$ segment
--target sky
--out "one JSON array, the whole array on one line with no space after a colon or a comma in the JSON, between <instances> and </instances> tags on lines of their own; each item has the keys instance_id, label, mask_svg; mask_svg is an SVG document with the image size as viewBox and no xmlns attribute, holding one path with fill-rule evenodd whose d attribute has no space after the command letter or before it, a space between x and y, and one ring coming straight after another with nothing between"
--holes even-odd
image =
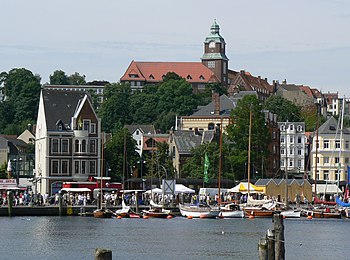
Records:
<instances>
[{"instance_id":1,"label":"sky","mask_svg":"<svg viewBox=\"0 0 350 260\"><path fill-rule=\"evenodd\" d=\"M12 0L2 2L0 20L2 27L0 38L0 72L8 72L14 68L25 68L41 76L41 84L49 82L49 77L55 70L63 70L68 76L76 72L86 76L86 81L103 80L118 82L132 60L139 61L177 61L188 62L199 61L203 53L203 41L210 32L210 28L215 18L220 27L220 33L226 41L226 53L229 60L229 68L236 71L245 70L256 76L267 78L270 84L274 80L285 80L289 83L306 85L324 92L337 92L342 96L350 97L350 1L346 0L220 0L180 0L174 1L154 0L142 1L130 0L126 1L114 0L62 0L58 1L36 0L26 1Z\"/></svg>"}]
</instances>

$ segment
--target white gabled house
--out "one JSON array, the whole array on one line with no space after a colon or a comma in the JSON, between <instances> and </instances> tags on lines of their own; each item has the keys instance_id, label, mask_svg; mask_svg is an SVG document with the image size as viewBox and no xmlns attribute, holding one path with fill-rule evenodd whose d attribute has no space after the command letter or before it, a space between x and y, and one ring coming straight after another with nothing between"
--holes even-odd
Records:
<instances>
[{"instance_id":1,"label":"white gabled house","mask_svg":"<svg viewBox=\"0 0 350 260\"><path fill-rule=\"evenodd\" d=\"M74 181L86 181L91 177L100 175L101 163L101 122L94 110L89 96L85 92L55 90L43 89L41 92L37 119L35 143L35 174L36 190L42 194L54 194L62 188L63 182Z\"/></svg>"}]
</instances>

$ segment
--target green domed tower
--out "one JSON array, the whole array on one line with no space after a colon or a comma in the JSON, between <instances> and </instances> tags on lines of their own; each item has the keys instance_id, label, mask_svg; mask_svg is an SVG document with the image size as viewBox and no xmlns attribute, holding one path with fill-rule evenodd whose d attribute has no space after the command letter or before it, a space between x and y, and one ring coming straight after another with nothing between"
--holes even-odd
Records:
<instances>
[{"instance_id":1,"label":"green domed tower","mask_svg":"<svg viewBox=\"0 0 350 260\"><path fill-rule=\"evenodd\" d=\"M212 70L214 74L225 88L228 86L228 62L229 60L226 55L225 50L225 46L226 44L224 38L219 34L220 28L215 19L214 22L210 29L210 34L205 38L204 45L204 53L201 59L203 64L211 70Z\"/></svg>"}]
</instances>

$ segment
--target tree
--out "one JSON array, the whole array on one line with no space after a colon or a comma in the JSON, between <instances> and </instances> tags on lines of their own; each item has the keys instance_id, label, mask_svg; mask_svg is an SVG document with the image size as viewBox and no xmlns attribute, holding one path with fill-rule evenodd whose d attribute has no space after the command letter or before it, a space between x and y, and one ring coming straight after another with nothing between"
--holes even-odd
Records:
<instances>
[{"instance_id":1,"label":"tree","mask_svg":"<svg viewBox=\"0 0 350 260\"><path fill-rule=\"evenodd\" d=\"M136 146L135 140L134 140L129 132L126 128L121 128L113 134L111 139L105 146L105 159L108 165L111 170L111 176L114 181L122 181L127 179L130 167L136 165L139 158L138 154L135 150ZM124 172L123 168L125 165L125 176L123 176L123 172ZM124 154L124 148L125 150L125 157Z\"/></svg>"},{"instance_id":2,"label":"tree","mask_svg":"<svg viewBox=\"0 0 350 260\"><path fill-rule=\"evenodd\" d=\"M71 75L68 77L69 85L86 85L85 75L80 75L79 73L75 72L75 73Z\"/></svg>"},{"instance_id":3,"label":"tree","mask_svg":"<svg viewBox=\"0 0 350 260\"><path fill-rule=\"evenodd\" d=\"M262 172L262 166L268 155L268 144L270 141L270 137L268 133L268 129L265 123L265 120L259 100L253 95L248 95L238 102L237 107L232 111L231 116L233 123L232 125L228 126L227 130L228 134L228 141L232 142L232 147L230 150L230 154L229 159L235 172L237 178L243 178L247 168L248 148L249 135L250 111L252 115L251 128L251 151L250 156L252 169L254 168L260 172Z\"/></svg>"},{"instance_id":4,"label":"tree","mask_svg":"<svg viewBox=\"0 0 350 260\"><path fill-rule=\"evenodd\" d=\"M7 177L7 162L5 162L1 165L0 166L0 179L7 179L8 175Z\"/></svg>"},{"instance_id":5,"label":"tree","mask_svg":"<svg viewBox=\"0 0 350 260\"><path fill-rule=\"evenodd\" d=\"M61 70L56 70L52 75L51 74L49 78L50 82L50 85L69 85L69 79L65 72Z\"/></svg>"},{"instance_id":6,"label":"tree","mask_svg":"<svg viewBox=\"0 0 350 260\"><path fill-rule=\"evenodd\" d=\"M285 122L285 121L296 122L301 120L301 109L292 102L286 99L279 95L274 95L272 96L271 96L266 100L264 104L264 108L275 114L277 114L278 118L278 121Z\"/></svg>"},{"instance_id":7,"label":"tree","mask_svg":"<svg viewBox=\"0 0 350 260\"><path fill-rule=\"evenodd\" d=\"M131 89L128 84L120 83L113 83L106 86L104 92L104 97L105 99L99 111L99 115L101 118L104 131L109 132L115 132L126 124L130 124L132 121L132 117L130 109L130 103Z\"/></svg>"},{"instance_id":8,"label":"tree","mask_svg":"<svg viewBox=\"0 0 350 260\"><path fill-rule=\"evenodd\" d=\"M22 69L13 69L7 73L2 73L2 81L3 81L6 99L0 106L0 112L2 112L3 118L0 123L4 128L11 124L20 124L24 121L28 121L32 122L32 123L36 121L37 113L39 103L39 99L41 87L40 82L40 77L25 69L21 68ZM3 128L1 131L3 132Z\"/></svg>"}]
</instances>

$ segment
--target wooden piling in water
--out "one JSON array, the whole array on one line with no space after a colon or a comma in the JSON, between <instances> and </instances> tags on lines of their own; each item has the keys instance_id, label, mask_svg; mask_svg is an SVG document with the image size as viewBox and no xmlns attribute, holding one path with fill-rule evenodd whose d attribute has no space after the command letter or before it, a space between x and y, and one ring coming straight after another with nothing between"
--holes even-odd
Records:
<instances>
[{"instance_id":1,"label":"wooden piling in water","mask_svg":"<svg viewBox=\"0 0 350 260\"><path fill-rule=\"evenodd\" d=\"M275 255L275 245L274 230L270 230L270 228L267 232L267 244L268 242L267 248L268 260L273 260Z\"/></svg>"},{"instance_id":2,"label":"wooden piling in water","mask_svg":"<svg viewBox=\"0 0 350 260\"><path fill-rule=\"evenodd\" d=\"M285 249L284 232L283 215L279 214L274 214L273 217L275 240L275 259L285 259Z\"/></svg>"},{"instance_id":3,"label":"wooden piling in water","mask_svg":"<svg viewBox=\"0 0 350 260\"><path fill-rule=\"evenodd\" d=\"M13 203L13 195L12 191L7 191L7 195L8 209L8 215L11 217L13 214L13 209L12 211Z\"/></svg>"},{"instance_id":4,"label":"wooden piling in water","mask_svg":"<svg viewBox=\"0 0 350 260\"><path fill-rule=\"evenodd\" d=\"M262 260L268 260L268 253L267 248L268 250L268 244L267 239L263 238L261 240L260 238L259 245L259 259Z\"/></svg>"},{"instance_id":5,"label":"wooden piling in water","mask_svg":"<svg viewBox=\"0 0 350 260\"><path fill-rule=\"evenodd\" d=\"M95 258L93 259L98 260L112 260L112 251L108 249L98 248L96 249L95 250Z\"/></svg>"}]
</instances>

